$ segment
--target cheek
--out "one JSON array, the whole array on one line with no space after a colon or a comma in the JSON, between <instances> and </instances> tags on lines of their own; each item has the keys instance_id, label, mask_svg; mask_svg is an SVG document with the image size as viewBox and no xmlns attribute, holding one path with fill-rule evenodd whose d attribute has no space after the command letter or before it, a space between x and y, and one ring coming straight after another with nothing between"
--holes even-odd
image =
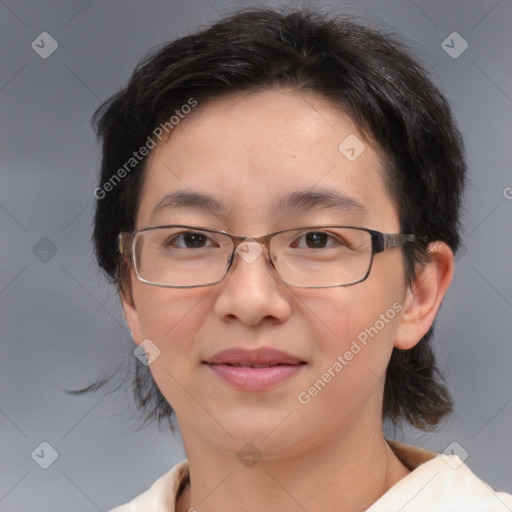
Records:
<instances>
[{"instance_id":1,"label":"cheek","mask_svg":"<svg viewBox=\"0 0 512 512\"><path fill-rule=\"evenodd\" d=\"M207 297L209 289L202 289L176 290L154 287L149 290L141 289L135 297L140 325L143 336L152 340L159 348L163 354L170 353L178 354L186 350L193 350L192 341L204 318L209 307Z\"/></svg>"},{"instance_id":2,"label":"cheek","mask_svg":"<svg viewBox=\"0 0 512 512\"><path fill-rule=\"evenodd\" d=\"M327 297L310 297L304 301L304 314L308 314L308 321L319 352L319 363L315 369L317 373L331 368L331 373L344 374L346 378L356 381L367 378L368 373L374 373L379 377L384 377L387 364L392 350L401 309L400 294L396 293L396 300L385 286L380 290L373 286L370 295L362 282L357 290L356 287L335 290Z\"/></svg>"},{"instance_id":3,"label":"cheek","mask_svg":"<svg viewBox=\"0 0 512 512\"><path fill-rule=\"evenodd\" d=\"M335 344L339 341L353 339L380 320L382 314L386 326L393 323L398 316L396 309L400 309L403 296L397 289L395 294L392 289L384 284L378 287L373 284L368 286L366 281L357 285L345 288L332 289L328 294L324 291L317 295L311 294L302 300L303 307L302 314L308 317L308 321L319 335L321 334L328 344ZM382 330L381 321L377 326Z\"/></svg>"},{"instance_id":4,"label":"cheek","mask_svg":"<svg viewBox=\"0 0 512 512\"><path fill-rule=\"evenodd\" d=\"M158 357L151 363L149 368L158 387L168 401L177 412L190 408L190 393L197 394L196 385L194 379L201 356L199 348L195 342L199 330L211 307L208 298L209 289L192 289L184 290L153 287L147 290L139 289L135 297L142 335L144 339L148 339L158 347L159 353ZM201 415L201 410L195 412Z\"/></svg>"},{"instance_id":5,"label":"cheek","mask_svg":"<svg viewBox=\"0 0 512 512\"><path fill-rule=\"evenodd\" d=\"M308 302L311 311L316 311L315 320L310 319L310 324L314 326L312 333L317 343L319 353L307 383L301 391L299 401L302 405L304 414L313 422L315 418L323 418L330 417L334 425L365 413L367 406L379 415L386 370L392 350L398 322L400 303L390 301L389 297L378 300L367 300L354 294L350 299L340 296L325 302L319 300Z\"/></svg>"}]
</instances>

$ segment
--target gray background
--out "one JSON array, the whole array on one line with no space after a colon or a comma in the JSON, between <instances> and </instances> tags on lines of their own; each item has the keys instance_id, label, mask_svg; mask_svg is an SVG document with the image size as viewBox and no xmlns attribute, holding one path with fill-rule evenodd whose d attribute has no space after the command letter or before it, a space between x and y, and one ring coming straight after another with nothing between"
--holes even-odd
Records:
<instances>
[{"instance_id":1,"label":"gray background","mask_svg":"<svg viewBox=\"0 0 512 512\"><path fill-rule=\"evenodd\" d=\"M114 292L95 269L90 240L94 186L99 155L89 121L92 111L123 84L142 55L152 46L187 33L218 18L220 14L247 3L216 0L192 0L186 3L158 1L0 1L0 130L1 186L0 190L1 256L0 293L1 336L0 377L0 511L104 511L137 495L184 456L179 438L152 428L138 432L129 418L130 391L107 397L74 398L63 393L62 389L82 386L130 355L133 348ZM319 3L332 9L340 7L400 33L433 75L434 79L451 102L466 141L471 184L466 200L464 247L458 260L455 279L437 323L437 350L449 373L449 382L456 404L456 414L434 435L411 430L395 434L398 439L441 451L455 440L469 455L467 462L475 473L496 488L512 492L512 450L510 439L512 420L511 332L512 304L512 229L511 123L512 91L510 58L512 6L511 0L457 1L386 0ZM45 30L60 44L50 58L42 59L30 45ZM58 459L47 469L42 469L30 455L45 440L58 452ZM440 45L455 30L470 44L467 50L455 60Z\"/></svg>"}]
</instances>

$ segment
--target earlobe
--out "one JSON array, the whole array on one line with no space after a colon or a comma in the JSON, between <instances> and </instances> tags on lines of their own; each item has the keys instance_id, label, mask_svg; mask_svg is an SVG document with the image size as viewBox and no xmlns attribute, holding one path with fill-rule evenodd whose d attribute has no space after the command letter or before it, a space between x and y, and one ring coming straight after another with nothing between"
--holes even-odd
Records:
<instances>
[{"instance_id":1,"label":"earlobe","mask_svg":"<svg viewBox=\"0 0 512 512\"><path fill-rule=\"evenodd\" d=\"M408 289L395 339L394 346L399 349L406 350L413 348L429 330L433 322L452 279L454 266L453 253L447 244L443 242L432 242L428 248L429 261L418 267L414 281L409 289Z\"/></svg>"}]
</instances>

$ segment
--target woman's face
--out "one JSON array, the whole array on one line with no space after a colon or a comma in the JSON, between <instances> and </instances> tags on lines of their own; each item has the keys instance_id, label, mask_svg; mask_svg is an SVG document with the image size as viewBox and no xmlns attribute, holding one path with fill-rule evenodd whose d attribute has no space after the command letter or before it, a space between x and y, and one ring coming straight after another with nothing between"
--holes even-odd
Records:
<instances>
[{"instance_id":1,"label":"woman's face","mask_svg":"<svg viewBox=\"0 0 512 512\"><path fill-rule=\"evenodd\" d=\"M366 431L381 423L383 384L406 292L401 252L395 249L376 255L368 279L354 286L317 289L296 288L283 283L273 272L264 253L249 263L237 254L233 267L223 281L211 286L185 289L152 286L138 281L132 272L133 305L124 300L125 312L136 344L148 338L161 352L149 367L162 393L175 410L183 437L216 449L236 452L249 441L268 458L306 451L337 436ZM373 147L365 141L349 118L320 97L283 90L234 95L199 106L174 129L168 141L162 141L150 154L135 227L181 224L216 229L253 238L275 231L302 226L343 225L366 227L388 233L400 233L397 210L384 183L383 163ZM227 349L244 349L248 358L255 349L276 349L289 355L292 369L224 368L225 373L208 362ZM199 204L191 206L168 205L155 208L167 194L179 192L209 195L221 205L214 211ZM335 205L303 201L288 209L284 200L292 193L314 193L327 191L351 199Z\"/></svg>"}]
</instances>

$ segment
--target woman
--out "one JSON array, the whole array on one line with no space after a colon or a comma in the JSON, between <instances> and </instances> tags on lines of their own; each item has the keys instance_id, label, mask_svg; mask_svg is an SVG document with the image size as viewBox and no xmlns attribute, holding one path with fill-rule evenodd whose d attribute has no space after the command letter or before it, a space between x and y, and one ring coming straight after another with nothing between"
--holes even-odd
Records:
<instances>
[{"instance_id":1,"label":"woman","mask_svg":"<svg viewBox=\"0 0 512 512\"><path fill-rule=\"evenodd\" d=\"M465 166L462 143L447 102L396 40L354 22L304 11L286 13L265 9L240 12L202 31L167 44L137 67L127 87L103 105L96 115L98 133L103 142L102 176L98 187L94 239L99 264L116 283L139 360L134 389L147 418L165 422L175 413L188 457L141 495L114 511L324 510L341 511L504 511L512 509L512 496L492 490L474 475L457 455L440 455L384 439L383 420L406 421L422 429L434 428L452 409L451 398L440 377L431 348L432 324L453 275L453 255L459 245L459 208L464 182Z\"/></svg>"}]
</instances>

